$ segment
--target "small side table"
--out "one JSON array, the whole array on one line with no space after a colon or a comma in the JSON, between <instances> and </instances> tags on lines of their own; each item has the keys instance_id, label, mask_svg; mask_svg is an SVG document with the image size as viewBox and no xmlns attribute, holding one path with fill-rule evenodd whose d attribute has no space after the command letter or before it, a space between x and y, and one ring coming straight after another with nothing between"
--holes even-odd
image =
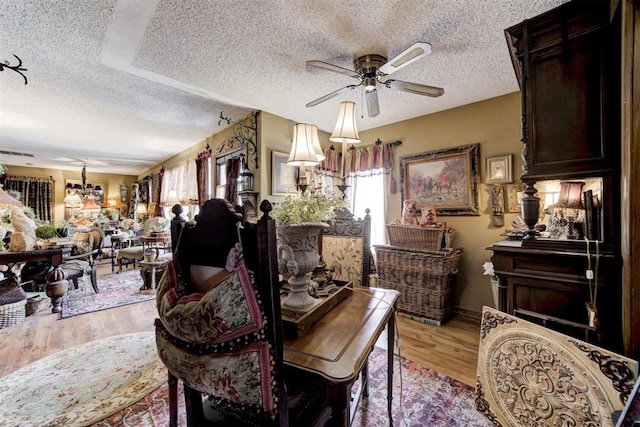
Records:
<instances>
[{"instance_id":1,"label":"small side table","mask_svg":"<svg viewBox=\"0 0 640 427\"><path fill-rule=\"evenodd\" d=\"M140 290L156 289L156 269L164 266L167 264L167 260L145 261L144 260L139 262L142 271L146 270L150 270L151 274L150 286L148 288L144 283Z\"/></svg>"}]
</instances>

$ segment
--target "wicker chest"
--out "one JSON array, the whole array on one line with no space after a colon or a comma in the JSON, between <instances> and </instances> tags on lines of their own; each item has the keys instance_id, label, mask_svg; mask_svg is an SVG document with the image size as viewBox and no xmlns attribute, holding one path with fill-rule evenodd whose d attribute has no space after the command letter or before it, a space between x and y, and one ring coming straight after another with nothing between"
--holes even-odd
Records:
<instances>
[{"instance_id":1,"label":"wicker chest","mask_svg":"<svg viewBox=\"0 0 640 427\"><path fill-rule=\"evenodd\" d=\"M455 278L462 253L462 249L432 250L415 250L383 245L375 245L378 287L398 290L400 295L397 305L398 311L422 318L434 320L436 324L445 323L453 315L455 283Z\"/></svg>"}]
</instances>

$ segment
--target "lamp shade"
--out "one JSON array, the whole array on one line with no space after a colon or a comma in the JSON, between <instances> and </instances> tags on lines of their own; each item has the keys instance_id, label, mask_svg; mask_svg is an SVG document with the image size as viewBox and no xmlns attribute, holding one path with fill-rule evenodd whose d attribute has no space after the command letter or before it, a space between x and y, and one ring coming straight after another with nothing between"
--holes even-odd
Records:
<instances>
[{"instance_id":1,"label":"lamp shade","mask_svg":"<svg viewBox=\"0 0 640 427\"><path fill-rule=\"evenodd\" d=\"M582 203L582 189L585 183L581 181L565 181L560 183L560 192L556 206L561 207L573 209L584 209Z\"/></svg>"},{"instance_id":2,"label":"lamp shade","mask_svg":"<svg viewBox=\"0 0 640 427\"><path fill-rule=\"evenodd\" d=\"M293 166L314 166L320 163L324 158L321 151L318 135L317 126L309 124L295 124L293 130L293 136L291 149L287 164Z\"/></svg>"},{"instance_id":3,"label":"lamp shade","mask_svg":"<svg viewBox=\"0 0 640 427\"><path fill-rule=\"evenodd\" d=\"M180 200L178 199L178 195L176 190L169 190L167 197L166 202L167 205L172 206L180 203Z\"/></svg>"},{"instance_id":4,"label":"lamp shade","mask_svg":"<svg viewBox=\"0 0 640 427\"><path fill-rule=\"evenodd\" d=\"M340 107L339 116L334 130L330 138L331 141L345 143L360 143L361 141L358 134L355 121L355 103L350 101L342 101Z\"/></svg>"},{"instance_id":5,"label":"lamp shade","mask_svg":"<svg viewBox=\"0 0 640 427\"><path fill-rule=\"evenodd\" d=\"M82 204L82 200L81 196L77 193L68 193L63 200L64 205L65 204L72 205L78 205Z\"/></svg>"},{"instance_id":6,"label":"lamp shade","mask_svg":"<svg viewBox=\"0 0 640 427\"><path fill-rule=\"evenodd\" d=\"M145 215L147 212L146 205L143 203L139 203L136 208L136 214L141 215Z\"/></svg>"},{"instance_id":7,"label":"lamp shade","mask_svg":"<svg viewBox=\"0 0 640 427\"><path fill-rule=\"evenodd\" d=\"M22 203L8 194L4 191L1 185L0 186L0 207L7 208L7 209L11 207L11 206L15 206L22 207Z\"/></svg>"},{"instance_id":8,"label":"lamp shade","mask_svg":"<svg viewBox=\"0 0 640 427\"><path fill-rule=\"evenodd\" d=\"M84 201L83 207L82 205L81 211L98 211L102 208L97 204L93 198L89 197Z\"/></svg>"}]
</instances>

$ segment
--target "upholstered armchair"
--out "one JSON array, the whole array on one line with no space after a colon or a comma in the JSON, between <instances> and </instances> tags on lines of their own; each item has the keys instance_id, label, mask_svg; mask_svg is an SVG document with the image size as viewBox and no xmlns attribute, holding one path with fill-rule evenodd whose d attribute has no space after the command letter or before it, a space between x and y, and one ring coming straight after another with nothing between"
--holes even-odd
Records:
<instances>
[{"instance_id":1,"label":"upholstered armchair","mask_svg":"<svg viewBox=\"0 0 640 427\"><path fill-rule=\"evenodd\" d=\"M315 384L313 378L302 372L288 372L285 368L276 254L275 221L267 215L272 205L266 201L260 206L264 214L257 224L246 223L239 229L242 219L224 199L213 199L204 203L194 224L188 224L182 229L173 258L169 263L157 291L157 305L159 317L156 321L156 339L159 356L167 367L169 374L170 426L177 425L177 380L183 383L188 425L247 425L258 426L323 425L331 416L326 386Z\"/></svg>"},{"instance_id":2,"label":"upholstered armchair","mask_svg":"<svg viewBox=\"0 0 640 427\"><path fill-rule=\"evenodd\" d=\"M73 236L74 242L70 255L65 257L60 268L67 273L68 280L72 281L76 290L78 287L78 279L82 277L86 274L90 276L91 283L93 290L97 293L99 292L97 280L97 262L98 258L102 253L104 241L104 232L98 227L93 227L86 231L76 231Z\"/></svg>"}]
</instances>

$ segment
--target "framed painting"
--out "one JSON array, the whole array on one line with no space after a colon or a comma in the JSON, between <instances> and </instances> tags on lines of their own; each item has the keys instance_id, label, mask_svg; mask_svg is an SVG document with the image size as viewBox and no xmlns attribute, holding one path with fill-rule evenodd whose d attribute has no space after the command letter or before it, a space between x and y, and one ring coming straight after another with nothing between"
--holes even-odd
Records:
<instances>
[{"instance_id":1,"label":"framed painting","mask_svg":"<svg viewBox=\"0 0 640 427\"><path fill-rule=\"evenodd\" d=\"M524 184L520 182L519 183L507 184L504 185L504 190L506 202L506 211L510 213L521 213L520 200L524 195L522 192L524 188Z\"/></svg>"},{"instance_id":2,"label":"framed painting","mask_svg":"<svg viewBox=\"0 0 640 427\"><path fill-rule=\"evenodd\" d=\"M499 156L487 157L486 162L486 183L489 184L513 183L512 174L512 154Z\"/></svg>"},{"instance_id":3,"label":"framed painting","mask_svg":"<svg viewBox=\"0 0 640 427\"><path fill-rule=\"evenodd\" d=\"M418 206L431 206L435 208L437 215L479 215L478 174L479 152L479 143L400 157L400 164L402 201L409 199L415 200Z\"/></svg>"},{"instance_id":4,"label":"framed painting","mask_svg":"<svg viewBox=\"0 0 640 427\"><path fill-rule=\"evenodd\" d=\"M297 193L297 178L298 168L295 166L290 166L286 163L289 156L287 153L272 151L272 189L271 194L277 196L283 196Z\"/></svg>"}]
</instances>

